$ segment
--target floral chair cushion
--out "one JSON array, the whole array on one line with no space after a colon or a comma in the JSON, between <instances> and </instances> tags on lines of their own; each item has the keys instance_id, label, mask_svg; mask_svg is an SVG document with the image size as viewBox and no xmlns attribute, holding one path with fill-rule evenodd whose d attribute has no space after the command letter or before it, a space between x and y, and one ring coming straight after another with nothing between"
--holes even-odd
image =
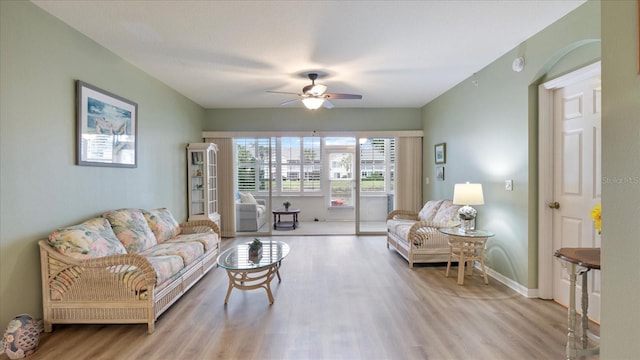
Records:
<instances>
[{"instance_id":1,"label":"floral chair cushion","mask_svg":"<svg viewBox=\"0 0 640 360\"><path fill-rule=\"evenodd\" d=\"M419 213L418 216L421 221L433 221L434 218L437 212L444 200L429 200L431 201L427 201Z\"/></svg>"},{"instance_id":2,"label":"floral chair cushion","mask_svg":"<svg viewBox=\"0 0 640 360\"><path fill-rule=\"evenodd\" d=\"M439 223L455 223L459 222L458 209L461 207L458 205L454 205L451 200L444 200L441 205L433 219L434 222Z\"/></svg>"},{"instance_id":3,"label":"floral chair cushion","mask_svg":"<svg viewBox=\"0 0 640 360\"><path fill-rule=\"evenodd\" d=\"M175 237L180 234L181 230L180 226L171 213L166 207L153 210L142 210L143 214L148 224L155 236L158 243L161 243Z\"/></svg>"},{"instance_id":4,"label":"floral chair cushion","mask_svg":"<svg viewBox=\"0 0 640 360\"><path fill-rule=\"evenodd\" d=\"M78 259L86 259L95 258L112 255L125 254L127 253L125 248L114 233L108 221L103 218L94 218L77 225L59 229L49 235L48 240L49 244L59 252L68 256Z\"/></svg>"},{"instance_id":5,"label":"floral chair cushion","mask_svg":"<svg viewBox=\"0 0 640 360\"><path fill-rule=\"evenodd\" d=\"M109 222L115 234L127 250L128 253L136 254L148 248L157 244L155 236L148 224L141 210L137 209L120 209L107 212L103 215Z\"/></svg>"}]
</instances>

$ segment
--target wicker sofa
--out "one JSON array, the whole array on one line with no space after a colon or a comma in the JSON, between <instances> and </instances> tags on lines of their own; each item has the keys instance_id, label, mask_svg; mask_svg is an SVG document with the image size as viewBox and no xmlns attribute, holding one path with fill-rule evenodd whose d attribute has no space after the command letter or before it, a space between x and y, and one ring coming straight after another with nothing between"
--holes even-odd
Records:
<instances>
[{"instance_id":1,"label":"wicker sofa","mask_svg":"<svg viewBox=\"0 0 640 360\"><path fill-rule=\"evenodd\" d=\"M458 213L459 205L453 205L451 200L431 200L426 203L419 213L405 210L394 210L387 215L387 248L391 247L409 262L409 266L413 267L414 263L448 262L449 250L447 236L439 232L437 228L459 226Z\"/></svg>"},{"instance_id":2,"label":"wicker sofa","mask_svg":"<svg viewBox=\"0 0 640 360\"><path fill-rule=\"evenodd\" d=\"M164 312L215 265L220 246L220 230L214 222L206 220L195 221L179 224L166 208L147 211L139 209L122 209L111 211L77 225L59 229L50 234L47 240L39 240L42 278L44 331L51 332L54 324L87 323L98 324L147 323L149 333L153 333L156 319Z\"/></svg>"}]
</instances>

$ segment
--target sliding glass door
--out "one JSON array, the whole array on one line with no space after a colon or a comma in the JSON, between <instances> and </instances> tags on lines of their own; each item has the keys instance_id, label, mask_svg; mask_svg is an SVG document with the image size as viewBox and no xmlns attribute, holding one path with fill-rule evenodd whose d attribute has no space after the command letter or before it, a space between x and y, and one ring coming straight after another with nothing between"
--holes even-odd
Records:
<instances>
[{"instance_id":1,"label":"sliding glass door","mask_svg":"<svg viewBox=\"0 0 640 360\"><path fill-rule=\"evenodd\" d=\"M275 175L273 158L275 154L273 147L273 138L234 138L235 162L235 203L236 233L247 233L270 234L271 206L271 195Z\"/></svg>"},{"instance_id":2,"label":"sliding glass door","mask_svg":"<svg viewBox=\"0 0 640 360\"><path fill-rule=\"evenodd\" d=\"M394 208L395 178L395 138L317 137L290 137L234 138L235 180L236 201L235 206L236 232L242 235L248 233L273 234L272 210L282 208L284 202L290 203L292 208L299 209L299 233L306 233L304 222L309 223L307 229L316 228L316 233L321 234L323 229L345 229L340 234L378 234L386 232L386 214Z\"/></svg>"},{"instance_id":3,"label":"sliding glass door","mask_svg":"<svg viewBox=\"0 0 640 360\"><path fill-rule=\"evenodd\" d=\"M394 209L395 171L395 138L359 138L358 157L358 207L357 228L358 233L368 233L377 234L386 232L386 215Z\"/></svg>"},{"instance_id":4,"label":"sliding glass door","mask_svg":"<svg viewBox=\"0 0 640 360\"><path fill-rule=\"evenodd\" d=\"M354 155L353 151L343 152L344 151L337 152L329 152L329 161L331 165L329 171L329 185L330 207L349 207L351 208L355 206L353 169L354 169Z\"/></svg>"}]
</instances>

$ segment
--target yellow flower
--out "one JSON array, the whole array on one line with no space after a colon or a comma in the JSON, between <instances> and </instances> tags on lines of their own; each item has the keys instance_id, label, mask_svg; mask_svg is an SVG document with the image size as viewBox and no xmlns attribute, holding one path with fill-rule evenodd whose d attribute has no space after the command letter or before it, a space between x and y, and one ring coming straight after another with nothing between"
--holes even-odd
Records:
<instances>
[{"instance_id":1,"label":"yellow flower","mask_svg":"<svg viewBox=\"0 0 640 360\"><path fill-rule=\"evenodd\" d=\"M591 217L594 221L594 225L597 230L598 230L598 234L601 234L601 205L597 203L591 211Z\"/></svg>"}]
</instances>

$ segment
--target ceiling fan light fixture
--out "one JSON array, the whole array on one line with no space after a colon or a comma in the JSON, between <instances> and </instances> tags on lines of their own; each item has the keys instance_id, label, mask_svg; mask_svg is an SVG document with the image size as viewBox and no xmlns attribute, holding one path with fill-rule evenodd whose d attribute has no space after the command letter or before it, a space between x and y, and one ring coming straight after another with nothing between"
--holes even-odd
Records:
<instances>
[{"instance_id":1,"label":"ceiling fan light fixture","mask_svg":"<svg viewBox=\"0 0 640 360\"><path fill-rule=\"evenodd\" d=\"M308 98L303 98L302 101L303 105L308 109L313 110L315 110L319 108L323 105L324 101L324 99L323 98L315 97L306 97Z\"/></svg>"}]
</instances>

